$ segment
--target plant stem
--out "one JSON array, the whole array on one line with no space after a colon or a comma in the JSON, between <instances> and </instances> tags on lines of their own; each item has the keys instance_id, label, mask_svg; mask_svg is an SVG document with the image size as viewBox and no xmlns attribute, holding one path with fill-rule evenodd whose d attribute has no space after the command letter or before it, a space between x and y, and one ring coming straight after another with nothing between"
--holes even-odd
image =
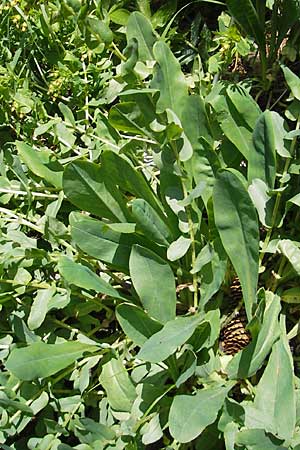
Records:
<instances>
[{"instance_id":1,"label":"plant stem","mask_svg":"<svg viewBox=\"0 0 300 450\"><path fill-rule=\"evenodd\" d=\"M126 58L121 52L114 42L112 42L111 47L112 52L122 61L126 61Z\"/></svg>"},{"instance_id":2,"label":"plant stem","mask_svg":"<svg viewBox=\"0 0 300 450\"><path fill-rule=\"evenodd\" d=\"M195 239L194 226L191 214L190 206L186 206L185 209L187 215L189 228L189 233L191 241L191 248L192 264L193 268L196 260L196 244ZM193 284L193 291L194 289L193 298L193 305L196 310L198 307L198 283L197 274L192 274ZM180 160L176 145L174 142L171 142L171 145L176 157L178 164ZM180 179L183 191L184 199L188 196L186 187L183 181L182 176Z\"/></svg>"},{"instance_id":3,"label":"plant stem","mask_svg":"<svg viewBox=\"0 0 300 450\"><path fill-rule=\"evenodd\" d=\"M0 188L0 194L3 193L15 195L26 196L28 195L28 192L20 190L8 189L4 188ZM58 195L54 194L41 193L37 192L30 192L30 193L33 197L46 198L50 198L57 199L58 197Z\"/></svg>"}]
</instances>

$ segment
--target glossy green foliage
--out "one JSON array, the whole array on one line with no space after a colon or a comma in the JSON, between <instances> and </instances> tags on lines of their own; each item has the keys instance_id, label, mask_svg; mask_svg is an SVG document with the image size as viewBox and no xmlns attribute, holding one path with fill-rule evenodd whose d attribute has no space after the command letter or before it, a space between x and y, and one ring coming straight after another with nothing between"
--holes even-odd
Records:
<instances>
[{"instance_id":1,"label":"glossy green foliage","mask_svg":"<svg viewBox=\"0 0 300 450\"><path fill-rule=\"evenodd\" d=\"M205 430L205 428L216 420L219 411L231 386L230 385L226 387L212 387L202 390L193 396L181 395L176 396L174 399L171 407L169 419L170 423L170 432L176 440L183 443L192 441L194 439Z\"/></svg>"},{"instance_id":2,"label":"glossy green foliage","mask_svg":"<svg viewBox=\"0 0 300 450\"><path fill-rule=\"evenodd\" d=\"M278 139L275 125L273 121L273 117L271 111L265 111L257 120L253 133L253 143L256 150L249 154L248 176L249 182L256 178L265 182L270 189L274 187L276 172L276 139Z\"/></svg>"},{"instance_id":3,"label":"glossy green foliage","mask_svg":"<svg viewBox=\"0 0 300 450\"><path fill-rule=\"evenodd\" d=\"M70 365L84 354L84 352L93 352L97 350L96 346L86 344L73 341L75 342L67 342L55 345L53 344L46 344L42 342L33 343L27 347L23 348L17 348L13 350L7 361L7 368L17 377L22 380L32 380L38 378L46 378L54 374Z\"/></svg>"},{"instance_id":4,"label":"glossy green foliage","mask_svg":"<svg viewBox=\"0 0 300 450\"><path fill-rule=\"evenodd\" d=\"M258 226L256 212L242 180L238 173L227 171L219 173L215 184L213 197L214 203L214 212L216 225L221 237L222 243L233 265L242 285L244 300L248 318L251 318L253 305L256 303L256 292L258 276L259 240Z\"/></svg>"},{"instance_id":5,"label":"glossy green foliage","mask_svg":"<svg viewBox=\"0 0 300 450\"><path fill-rule=\"evenodd\" d=\"M100 217L104 217L113 221L121 222L127 219L126 215L125 203L116 187L112 185L101 169L96 165L92 163L82 161L70 164L64 174L63 185L65 193L72 203L78 207L86 210Z\"/></svg>"},{"instance_id":6,"label":"glossy green foliage","mask_svg":"<svg viewBox=\"0 0 300 450\"><path fill-rule=\"evenodd\" d=\"M298 0L205 2L93 1L73 0L38 2L4 0L0 6L0 103L0 361L0 447L6 450L28 449L61 450L141 450L145 448L213 450L299 450L300 397L299 366L299 276L300 272L299 205L299 79L296 66L289 63L298 56Z\"/></svg>"},{"instance_id":7,"label":"glossy green foliage","mask_svg":"<svg viewBox=\"0 0 300 450\"><path fill-rule=\"evenodd\" d=\"M151 251L141 246L134 245L131 251L129 263L130 276L134 287L145 309L149 314L152 317L163 323L165 323L175 318L176 301L175 280L173 273L168 263L155 254Z\"/></svg>"}]
</instances>

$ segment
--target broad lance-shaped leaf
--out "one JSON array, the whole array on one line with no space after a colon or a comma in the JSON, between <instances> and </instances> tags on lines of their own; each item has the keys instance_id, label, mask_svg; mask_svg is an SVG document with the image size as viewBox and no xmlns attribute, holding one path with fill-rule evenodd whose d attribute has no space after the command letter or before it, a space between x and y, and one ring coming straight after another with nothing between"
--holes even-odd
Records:
<instances>
[{"instance_id":1,"label":"broad lance-shaped leaf","mask_svg":"<svg viewBox=\"0 0 300 450\"><path fill-rule=\"evenodd\" d=\"M165 261L153 252L145 248L138 245L134 245L131 252L129 263L130 274L132 279L133 285L144 307L151 317L163 323L167 322L175 318L176 308L176 296L175 279L172 270L166 261Z\"/></svg>"},{"instance_id":2,"label":"broad lance-shaped leaf","mask_svg":"<svg viewBox=\"0 0 300 450\"><path fill-rule=\"evenodd\" d=\"M118 291L105 281L103 280L90 269L82 264L76 263L70 259L64 256L61 256L58 263L58 269L61 275L65 278L67 282L76 286L86 289L91 290L108 295L115 298L123 298L118 292Z\"/></svg>"},{"instance_id":3,"label":"broad lance-shaped leaf","mask_svg":"<svg viewBox=\"0 0 300 450\"><path fill-rule=\"evenodd\" d=\"M194 149L202 149L202 145L200 139L202 136L208 143L211 139L211 133L205 104L202 98L198 95L192 95L184 98L181 114L181 123L183 127L184 131L191 143ZM190 119L193 117L193 120Z\"/></svg>"},{"instance_id":4,"label":"broad lance-shaped leaf","mask_svg":"<svg viewBox=\"0 0 300 450\"><path fill-rule=\"evenodd\" d=\"M280 332L278 317L281 309L280 298L272 293L270 290L265 293L265 307L262 324L258 334L246 348L236 354L229 363L226 370L230 379L241 379L250 377L260 368L271 350L272 346L279 336Z\"/></svg>"},{"instance_id":5,"label":"broad lance-shaped leaf","mask_svg":"<svg viewBox=\"0 0 300 450\"><path fill-rule=\"evenodd\" d=\"M257 122L253 134L253 140L255 151L250 152L248 159L248 178L249 182L257 178L265 182L271 190L274 186L276 174L276 130L275 125L273 122L273 117L272 112L268 110L262 113Z\"/></svg>"},{"instance_id":6,"label":"broad lance-shaped leaf","mask_svg":"<svg viewBox=\"0 0 300 450\"><path fill-rule=\"evenodd\" d=\"M78 359L82 357L85 352L94 352L100 349L99 347L82 343L78 341L70 341L60 344L47 344L43 342L35 342L26 347L13 349L6 363L6 368L18 378L21 380L33 380L37 378L45 378L50 376L65 368Z\"/></svg>"},{"instance_id":7,"label":"broad lance-shaped leaf","mask_svg":"<svg viewBox=\"0 0 300 450\"><path fill-rule=\"evenodd\" d=\"M247 123L244 118L226 94L226 91L223 84L219 83L214 86L214 87L209 95L207 96L206 101L211 105L215 112L217 120L224 134L228 139L229 141L233 143L238 151L247 159L253 150L254 150L252 140L252 130Z\"/></svg>"},{"instance_id":8,"label":"broad lance-shaped leaf","mask_svg":"<svg viewBox=\"0 0 300 450\"><path fill-rule=\"evenodd\" d=\"M109 404L110 404L111 408L117 411L131 412L133 403L137 395L134 386L122 361L113 357L108 362L103 365L101 374L99 380L106 392Z\"/></svg>"},{"instance_id":9,"label":"broad lance-shaped leaf","mask_svg":"<svg viewBox=\"0 0 300 450\"><path fill-rule=\"evenodd\" d=\"M296 407L294 385L294 373L290 351L283 337L273 345L272 352L266 368L256 388L256 393L253 405L248 405L245 410L246 411L245 424L247 428L261 428L283 439L289 439L293 436L296 422Z\"/></svg>"},{"instance_id":10,"label":"broad lance-shaped leaf","mask_svg":"<svg viewBox=\"0 0 300 450\"><path fill-rule=\"evenodd\" d=\"M143 360L155 363L163 361L175 352L177 348L185 343L193 334L198 325L203 321L204 317L203 315L194 315L196 316L183 317L179 317L166 323L164 327L158 332L150 337L145 343L138 354L138 357Z\"/></svg>"},{"instance_id":11,"label":"broad lance-shaped leaf","mask_svg":"<svg viewBox=\"0 0 300 450\"><path fill-rule=\"evenodd\" d=\"M120 233L110 229L105 223L87 216L85 216L77 212L72 212L70 216L71 234L72 238L76 244L82 251L95 258L113 266L127 273L129 272L129 258L132 245L137 242L133 236Z\"/></svg>"},{"instance_id":12,"label":"broad lance-shaped leaf","mask_svg":"<svg viewBox=\"0 0 300 450\"><path fill-rule=\"evenodd\" d=\"M227 394L234 384L229 382L226 386L209 387L198 391L196 395L177 395L174 399L170 409L169 420L170 433L178 442L183 443L190 442L202 433L206 428L209 425L215 421Z\"/></svg>"},{"instance_id":13,"label":"broad lance-shaped leaf","mask_svg":"<svg viewBox=\"0 0 300 450\"><path fill-rule=\"evenodd\" d=\"M259 243L259 235L256 211L239 173L227 170L218 174L214 188L213 197L215 221L224 248L229 257L240 280L248 319L252 317L252 307L256 302L256 292L258 277Z\"/></svg>"},{"instance_id":14,"label":"broad lance-shaped leaf","mask_svg":"<svg viewBox=\"0 0 300 450\"><path fill-rule=\"evenodd\" d=\"M90 31L99 42L99 43L103 43L107 45L111 45L113 38L113 33L105 22L93 17L88 17L86 21L89 29Z\"/></svg>"},{"instance_id":15,"label":"broad lance-shaped leaf","mask_svg":"<svg viewBox=\"0 0 300 450\"><path fill-rule=\"evenodd\" d=\"M102 168L105 173L105 180L113 180L114 184L119 186L124 190L128 191L133 194L138 198L142 198L148 202L158 214L164 218L161 204L142 174L126 159L111 151L104 151L101 157L101 162Z\"/></svg>"},{"instance_id":16,"label":"broad lance-shaped leaf","mask_svg":"<svg viewBox=\"0 0 300 450\"><path fill-rule=\"evenodd\" d=\"M117 130L129 133L136 134L149 137L149 134L146 129L146 123L144 118L136 102L129 101L125 102L119 103L112 107L109 112L109 123Z\"/></svg>"},{"instance_id":17,"label":"broad lance-shaped leaf","mask_svg":"<svg viewBox=\"0 0 300 450\"><path fill-rule=\"evenodd\" d=\"M130 16L127 24L126 35L128 44L134 37L138 43L138 56L141 61L153 60L153 54L152 50L156 39L150 22L144 15L139 12L135 11Z\"/></svg>"},{"instance_id":18,"label":"broad lance-shaped leaf","mask_svg":"<svg viewBox=\"0 0 300 450\"><path fill-rule=\"evenodd\" d=\"M183 257L188 251L192 242L190 238L185 238L184 236L180 236L176 241L172 242L167 251L167 256L168 260L173 261L175 261Z\"/></svg>"},{"instance_id":19,"label":"broad lance-shaped leaf","mask_svg":"<svg viewBox=\"0 0 300 450\"><path fill-rule=\"evenodd\" d=\"M37 294L33 301L28 319L28 326L30 330L38 329L43 322L49 309L49 305L50 301L53 297L56 291L55 285L47 289L42 289L38 290Z\"/></svg>"},{"instance_id":20,"label":"broad lance-shaped leaf","mask_svg":"<svg viewBox=\"0 0 300 450\"><path fill-rule=\"evenodd\" d=\"M252 96L248 93L244 87L238 84L230 84L226 89L226 94L234 106L237 111L241 116L250 129L253 130L255 126L257 120L261 113L261 111L258 105L254 100Z\"/></svg>"},{"instance_id":21,"label":"broad lance-shaped leaf","mask_svg":"<svg viewBox=\"0 0 300 450\"><path fill-rule=\"evenodd\" d=\"M104 217L114 222L127 222L129 217L125 202L119 191L107 177L104 180L104 174L102 169L94 163L86 161L75 161L68 165L64 172L63 179L63 188L66 195L71 202L80 209L87 211L100 217Z\"/></svg>"},{"instance_id":22,"label":"broad lance-shaped leaf","mask_svg":"<svg viewBox=\"0 0 300 450\"><path fill-rule=\"evenodd\" d=\"M165 246L169 246L170 236L170 231L168 227L164 221L160 217L152 207L146 200L138 198L131 202L132 212L133 217L146 237L151 240Z\"/></svg>"},{"instance_id":23,"label":"broad lance-shaped leaf","mask_svg":"<svg viewBox=\"0 0 300 450\"><path fill-rule=\"evenodd\" d=\"M116 313L116 317L122 328L127 337L133 341L137 345L141 347L151 336L161 330L161 328L164 326L157 321L151 318L140 308L135 305L127 303L123 303L117 306Z\"/></svg>"},{"instance_id":24,"label":"broad lance-shaped leaf","mask_svg":"<svg viewBox=\"0 0 300 450\"><path fill-rule=\"evenodd\" d=\"M19 154L21 158L25 163L30 170L36 175L45 180L56 188L61 189L62 187L62 183L63 167L57 162L53 163L50 161L49 154L46 154L46 152L40 151L34 149L26 143L20 141L16 141L16 146Z\"/></svg>"},{"instance_id":25,"label":"broad lance-shaped leaf","mask_svg":"<svg viewBox=\"0 0 300 450\"><path fill-rule=\"evenodd\" d=\"M154 56L157 62L153 78L151 83L151 87L160 90L160 96L157 105L157 112L160 113L164 112L168 108L172 110L179 118L181 117L182 105L184 100L188 95L188 90L186 81L181 69L179 61L175 57L167 44L162 41L158 41L153 48Z\"/></svg>"}]
</instances>

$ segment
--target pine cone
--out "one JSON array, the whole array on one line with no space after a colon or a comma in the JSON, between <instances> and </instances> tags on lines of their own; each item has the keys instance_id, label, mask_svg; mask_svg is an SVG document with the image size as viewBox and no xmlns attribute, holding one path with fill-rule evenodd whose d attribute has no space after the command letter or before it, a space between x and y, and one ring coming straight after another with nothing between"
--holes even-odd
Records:
<instances>
[{"instance_id":1,"label":"pine cone","mask_svg":"<svg viewBox=\"0 0 300 450\"><path fill-rule=\"evenodd\" d=\"M235 354L247 346L251 341L251 336L249 332L245 329L247 322L245 311L244 309L235 314L235 315L225 327L221 330L220 337L220 347L225 354L235 355Z\"/></svg>"},{"instance_id":2,"label":"pine cone","mask_svg":"<svg viewBox=\"0 0 300 450\"><path fill-rule=\"evenodd\" d=\"M247 324L247 319L245 309L241 308L240 310L235 312L233 316L227 324L221 329L220 338L220 347L225 354L233 355L248 345L251 340L251 335L245 328ZM230 296L226 305L229 311L229 317L239 305L243 297L241 285L238 277L236 276L233 280L230 287Z\"/></svg>"}]
</instances>

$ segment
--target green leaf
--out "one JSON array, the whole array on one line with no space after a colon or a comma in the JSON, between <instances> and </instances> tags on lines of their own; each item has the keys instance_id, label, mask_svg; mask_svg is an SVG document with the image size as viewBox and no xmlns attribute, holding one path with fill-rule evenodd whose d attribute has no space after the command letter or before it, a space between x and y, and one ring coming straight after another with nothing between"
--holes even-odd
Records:
<instances>
[{"instance_id":1,"label":"green leaf","mask_svg":"<svg viewBox=\"0 0 300 450\"><path fill-rule=\"evenodd\" d=\"M87 442L92 443L96 442L98 446L103 446L108 443L115 439L116 435L112 428L102 424L87 417L83 417L78 420L77 424L82 424L78 428L82 430L81 433L77 431L76 436L77 438L81 438L83 442ZM57 450L65 450L64 448L60 448L61 446L60 444Z\"/></svg>"},{"instance_id":2,"label":"green leaf","mask_svg":"<svg viewBox=\"0 0 300 450\"><path fill-rule=\"evenodd\" d=\"M129 163L126 159L111 151L105 151L101 157L102 167L105 174L105 179L110 179L124 190L128 191L137 197L146 200L161 217L162 215L162 207L159 201L142 174Z\"/></svg>"},{"instance_id":3,"label":"green leaf","mask_svg":"<svg viewBox=\"0 0 300 450\"><path fill-rule=\"evenodd\" d=\"M214 240L213 245L213 251L212 258L211 262L203 267L200 272L201 279L200 288L200 292L201 296L200 301L200 307L204 308L205 305L219 289L224 279L226 273L227 263L227 257L224 249L219 237Z\"/></svg>"},{"instance_id":4,"label":"green leaf","mask_svg":"<svg viewBox=\"0 0 300 450\"><path fill-rule=\"evenodd\" d=\"M256 388L256 393L253 405L249 405L246 409L245 425L249 428L262 428L266 431L272 433L278 437L284 439L291 439L294 433L296 422L296 406L294 388L294 373L291 354L289 349L287 348L288 344L282 338L274 344L271 355L266 368Z\"/></svg>"},{"instance_id":5,"label":"green leaf","mask_svg":"<svg viewBox=\"0 0 300 450\"><path fill-rule=\"evenodd\" d=\"M181 122L185 133L193 148L193 154L189 160L185 162L185 167L188 173L192 175L197 186L204 182L204 191L201 195L206 204L211 195L215 178L212 169L210 156L212 156L210 146L212 138L204 101L198 95L192 95L185 98L182 106L181 117ZM194 120L190 120L192 116Z\"/></svg>"},{"instance_id":6,"label":"green leaf","mask_svg":"<svg viewBox=\"0 0 300 450\"><path fill-rule=\"evenodd\" d=\"M243 403L241 404L231 398L226 398L224 404L221 416L218 422L218 429L223 432L225 432L228 425L235 424L235 425L239 424L243 424L245 412ZM232 446L232 450L233 448L235 446Z\"/></svg>"},{"instance_id":7,"label":"green leaf","mask_svg":"<svg viewBox=\"0 0 300 450\"><path fill-rule=\"evenodd\" d=\"M299 276L300 274L300 250L298 246L292 241L288 239L284 239L279 241L278 250L281 253L288 259L293 268L297 273Z\"/></svg>"},{"instance_id":8,"label":"green leaf","mask_svg":"<svg viewBox=\"0 0 300 450\"><path fill-rule=\"evenodd\" d=\"M203 315L194 315L196 316L183 317L179 317L166 323L162 329L147 340L138 354L138 357L143 360L155 363L163 361L175 352L177 348L185 343L192 335L197 327L203 320Z\"/></svg>"},{"instance_id":9,"label":"green leaf","mask_svg":"<svg viewBox=\"0 0 300 450\"><path fill-rule=\"evenodd\" d=\"M286 118L292 121L297 121L300 115L300 101L296 99L294 99L286 109L285 114Z\"/></svg>"},{"instance_id":10,"label":"green leaf","mask_svg":"<svg viewBox=\"0 0 300 450\"><path fill-rule=\"evenodd\" d=\"M203 267L204 266L212 261L213 257L213 249L209 242L202 248L200 252L197 256L195 262L191 271L192 274L198 273Z\"/></svg>"},{"instance_id":11,"label":"green leaf","mask_svg":"<svg viewBox=\"0 0 300 450\"><path fill-rule=\"evenodd\" d=\"M130 16L127 24L126 35L128 44L134 37L138 43L138 52L139 60L144 61L153 60L153 53L152 49L156 39L150 22L144 15L139 12L135 11Z\"/></svg>"},{"instance_id":12,"label":"green leaf","mask_svg":"<svg viewBox=\"0 0 300 450\"><path fill-rule=\"evenodd\" d=\"M115 411L131 412L133 403L136 397L136 393L135 388L121 360L113 357L108 362L103 365L101 374L99 380L106 392L109 404Z\"/></svg>"},{"instance_id":13,"label":"green leaf","mask_svg":"<svg viewBox=\"0 0 300 450\"><path fill-rule=\"evenodd\" d=\"M126 303L117 306L116 313L116 317L122 328L127 337L133 341L137 345L141 347L151 336L159 331L163 327L160 323L155 320L151 318L141 309L135 305Z\"/></svg>"},{"instance_id":14,"label":"green leaf","mask_svg":"<svg viewBox=\"0 0 300 450\"><path fill-rule=\"evenodd\" d=\"M229 257L240 280L248 318L250 319L252 315L252 308L256 301L256 291L258 278L259 236L256 211L247 191L239 176L232 172L228 171L224 171L218 174L214 188L213 197L215 221L224 248Z\"/></svg>"},{"instance_id":15,"label":"green leaf","mask_svg":"<svg viewBox=\"0 0 300 450\"><path fill-rule=\"evenodd\" d=\"M127 234L123 234L113 230L105 223L83 215L77 212L72 212L70 216L71 234L72 238L76 244L82 251L95 258L111 265L127 273L129 270L129 258L131 250L133 244L137 243L137 240L132 236Z\"/></svg>"},{"instance_id":16,"label":"green leaf","mask_svg":"<svg viewBox=\"0 0 300 450\"><path fill-rule=\"evenodd\" d=\"M135 102L125 102L119 103L111 108L109 112L109 123L115 128L120 131L124 131L128 133L141 135L144 136L149 136L145 126L145 119L143 116L138 104Z\"/></svg>"},{"instance_id":17,"label":"green leaf","mask_svg":"<svg viewBox=\"0 0 300 450\"><path fill-rule=\"evenodd\" d=\"M167 246L169 245L170 237L170 231L166 224L160 217L148 202L142 199L136 199L131 202L132 211L132 215L134 219L139 226L145 236L149 239L162 245Z\"/></svg>"},{"instance_id":18,"label":"green leaf","mask_svg":"<svg viewBox=\"0 0 300 450\"><path fill-rule=\"evenodd\" d=\"M211 132L210 128L207 114L204 101L199 95L193 95L184 97L181 114L181 122L184 130L194 149L202 149L200 138L203 138L209 142L210 142L211 138ZM193 117L193 120L190 118Z\"/></svg>"},{"instance_id":19,"label":"green leaf","mask_svg":"<svg viewBox=\"0 0 300 450\"><path fill-rule=\"evenodd\" d=\"M167 258L171 261L175 261L181 258L186 254L190 247L191 243L191 239L180 236L176 241L172 242L168 249L167 254Z\"/></svg>"},{"instance_id":20,"label":"green leaf","mask_svg":"<svg viewBox=\"0 0 300 450\"><path fill-rule=\"evenodd\" d=\"M77 263L64 256L60 256L58 263L58 269L60 273L66 280L69 284L73 284L84 289L91 290L104 294L108 295L114 298L120 299L123 297L112 286L98 276L90 269L82 264Z\"/></svg>"},{"instance_id":21,"label":"green leaf","mask_svg":"<svg viewBox=\"0 0 300 450\"><path fill-rule=\"evenodd\" d=\"M298 287L293 287L282 292L281 296L281 300L285 302L286 303L295 303L299 304L300 302L300 288Z\"/></svg>"},{"instance_id":22,"label":"green leaf","mask_svg":"<svg viewBox=\"0 0 300 450\"><path fill-rule=\"evenodd\" d=\"M250 377L260 368L271 350L273 343L279 338L280 330L278 320L278 316L281 309L280 298L272 293L267 291L266 294L266 302L262 324L257 337L255 337L249 345L243 350L237 353L229 363L226 370L230 379L239 379Z\"/></svg>"},{"instance_id":23,"label":"green leaf","mask_svg":"<svg viewBox=\"0 0 300 450\"><path fill-rule=\"evenodd\" d=\"M4 392L0 392L0 407L4 408L6 410L12 409L15 411L20 411L24 413L29 416L33 416L34 414L32 408L31 408L25 404L27 403L23 403L20 401L12 400L8 398L7 397Z\"/></svg>"},{"instance_id":24,"label":"green leaf","mask_svg":"<svg viewBox=\"0 0 300 450\"><path fill-rule=\"evenodd\" d=\"M62 167L57 162L56 164L52 163L55 168L60 170L52 170L48 155L44 152L35 150L30 146L20 141L16 141L16 146L19 154L21 158L25 163L30 170L36 175L45 180L56 188L61 189L62 187Z\"/></svg>"},{"instance_id":25,"label":"green leaf","mask_svg":"<svg viewBox=\"0 0 300 450\"><path fill-rule=\"evenodd\" d=\"M256 429L249 430L245 429L238 432L236 436L236 441L235 443L239 446L243 446L248 450L288 450L288 447L281 445L284 442L277 439L273 436L267 435L264 430Z\"/></svg>"},{"instance_id":26,"label":"green leaf","mask_svg":"<svg viewBox=\"0 0 300 450\"><path fill-rule=\"evenodd\" d=\"M287 67L283 65L281 65L285 78L286 82L288 85L291 91L293 96L298 100L300 100L300 78L293 72Z\"/></svg>"},{"instance_id":27,"label":"green leaf","mask_svg":"<svg viewBox=\"0 0 300 450\"><path fill-rule=\"evenodd\" d=\"M201 197L204 192L205 186L206 188L206 184L204 181L200 181L189 193L184 199L179 201L177 205L185 207L191 205L193 202L195 200L200 197Z\"/></svg>"},{"instance_id":28,"label":"green leaf","mask_svg":"<svg viewBox=\"0 0 300 450\"><path fill-rule=\"evenodd\" d=\"M114 222L127 222L128 213L126 210L126 204L116 187L108 180L104 176L103 170L95 164L87 161L77 161L68 165L64 172L63 179L63 188L66 195L71 202L80 209L91 212L93 214L110 219Z\"/></svg>"},{"instance_id":29,"label":"green leaf","mask_svg":"<svg viewBox=\"0 0 300 450\"><path fill-rule=\"evenodd\" d=\"M170 108L180 119L182 108L182 104L188 93L187 85L183 74L181 70L180 64L171 51L168 45L162 41L158 41L153 48L154 55L157 62L153 78L151 84L151 88L159 89L160 95L157 105L157 113L161 113Z\"/></svg>"},{"instance_id":30,"label":"green leaf","mask_svg":"<svg viewBox=\"0 0 300 450\"><path fill-rule=\"evenodd\" d=\"M157 413L141 428L140 432L142 436L142 442L145 446L146 445L156 442L163 436L163 433L161 427L158 413Z\"/></svg>"},{"instance_id":31,"label":"green leaf","mask_svg":"<svg viewBox=\"0 0 300 450\"><path fill-rule=\"evenodd\" d=\"M235 105L231 102L230 98L226 96L226 91L222 84L216 84L209 95L206 100L213 108L216 114L216 118L222 131L229 141L233 143L238 151L247 159L253 150L252 134L247 123L235 107Z\"/></svg>"},{"instance_id":32,"label":"green leaf","mask_svg":"<svg viewBox=\"0 0 300 450\"><path fill-rule=\"evenodd\" d=\"M33 380L37 378L45 378L50 376L65 368L73 363L78 359L82 357L85 352L95 352L99 347L82 343L78 341L70 341L60 344L47 344L43 342L35 342L26 347L13 349L6 363L6 368L18 378L21 380Z\"/></svg>"},{"instance_id":33,"label":"green leaf","mask_svg":"<svg viewBox=\"0 0 300 450\"><path fill-rule=\"evenodd\" d=\"M193 153L193 149L189 140L185 134L182 130L182 125L180 120L178 117L171 109L167 108L166 111L168 123L167 131L167 135L169 135L169 139L177 139L178 153L180 161L188 161L191 157Z\"/></svg>"},{"instance_id":34,"label":"green leaf","mask_svg":"<svg viewBox=\"0 0 300 450\"><path fill-rule=\"evenodd\" d=\"M113 33L105 22L98 19L98 18L91 17L87 19L87 20L89 27L94 36L100 41L98 42L103 42L104 44L109 45L112 43L113 39Z\"/></svg>"},{"instance_id":35,"label":"green leaf","mask_svg":"<svg viewBox=\"0 0 300 450\"><path fill-rule=\"evenodd\" d=\"M239 84L229 84L226 90L226 94L234 106L236 110L241 116L250 129L254 129L256 122L260 115L261 111L258 105L254 100L252 96Z\"/></svg>"},{"instance_id":36,"label":"green leaf","mask_svg":"<svg viewBox=\"0 0 300 450\"><path fill-rule=\"evenodd\" d=\"M206 388L199 391L194 395L179 395L175 396L170 409L169 420L169 426L171 435L180 443L186 443L191 441L201 434L207 426L213 423L216 419L219 411L223 404L228 391L232 388L233 384L230 383L226 386L219 386Z\"/></svg>"},{"instance_id":37,"label":"green leaf","mask_svg":"<svg viewBox=\"0 0 300 450\"><path fill-rule=\"evenodd\" d=\"M272 117L273 124L275 137L276 137L275 141L275 145L276 151L280 156L286 158L290 158L291 156L289 149L290 145L286 144L285 139L289 139L287 138L294 132L287 133L287 131L285 127L285 123L284 118L280 116L277 112L272 111L271 113Z\"/></svg>"},{"instance_id":38,"label":"green leaf","mask_svg":"<svg viewBox=\"0 0 300 450\"><path fill-rule=\"evenodd\" d=\"M176 296L175 279L172 271L168 263L151 251L138 245L134 245L131 252L129 263L130 273L134 287L144 307L149 315L161 322L164 323L175 318L176 306Z\"/></svg>"},{"instance_id":39,"label":"green leaf","mask_svg":"<svg viewBox=\"0 0 300 450\"><path fill-rule=\"evenodd\" d=\"M55 133L60 143L67 148L67 150L73 149L72 148L76 140L75 136L63 122L60 122L55 125Z\"/></svg>"},{"instance_id":40,"label":"green leaf","mask_svg":"<svg viewBox=\"0 0 300 450\"><path fill-rule=\"evenodd\" d=\"M266 110L259 118L253 132L253 141L255 150L249 154L248 163L248 178L249 182L257 178L265 182L271 190L274 188L276 173L276 129L273 122L273 117L270 111Z\"/></svg>"},{"instance_id":41,"label":"green leaf","mask_svg":"<svg viewBox=\"0 0 300 450\"><path fill-rule=\"evenodd\" d=\"M128 10L120 8L110 12L109 15L110 20L114 23L118 24L119 25L127 26L130 15L130 13Z\"/></svg>"},{"instance_id":42,"label":"green leaf","mask_svg":"<svg viewBox=\"0 0 300 450\"><path fill-rule=\"evenodd\" d=\"M32 304L30 312L28 319L28 326L30 330L34 330L40 327L44 320L49 309L50 302L54 295L56 290L55 285L47 289L42 289L38 290L37 294Z\"/></svg>"},{"instance_id":43,"label":"green leaf","mask_svg":"<svg viewBox=\"0 0 300 450\"><path fill-rule=\"evenodd\" d=\"M19 285L28 285L32 279L31 273L22 267L19 267L15 276L14 277L14 284Z\"/></svg>"},{"instance_id":44,"label":"green leaf","mask_svg":"<svg viewBox=\"0 0 300 450\"><path fill-rule=\"evenodd\" d=\"M66 124L72 127L76 127L76 124L74 116L72 111L68 106L61 102L59 102L58 105L59 108L64 117ZM35 132L36 134L36 129Z\"/></svg>"},{"instance_id":45,"label":"green leaf","mask_svg":"<svg viewBox=\"0 0 300 450\"><path fill-rule=\"evenodd\" d=\"M259 218L260 222L266 227L271 226L274 203L273 199L268 195L268 191L269 191L268 187L264 181L260 179L253 179L252 182L248 188L248 192L255 207L257 211Z\"/></svg>"}]
</instances>

